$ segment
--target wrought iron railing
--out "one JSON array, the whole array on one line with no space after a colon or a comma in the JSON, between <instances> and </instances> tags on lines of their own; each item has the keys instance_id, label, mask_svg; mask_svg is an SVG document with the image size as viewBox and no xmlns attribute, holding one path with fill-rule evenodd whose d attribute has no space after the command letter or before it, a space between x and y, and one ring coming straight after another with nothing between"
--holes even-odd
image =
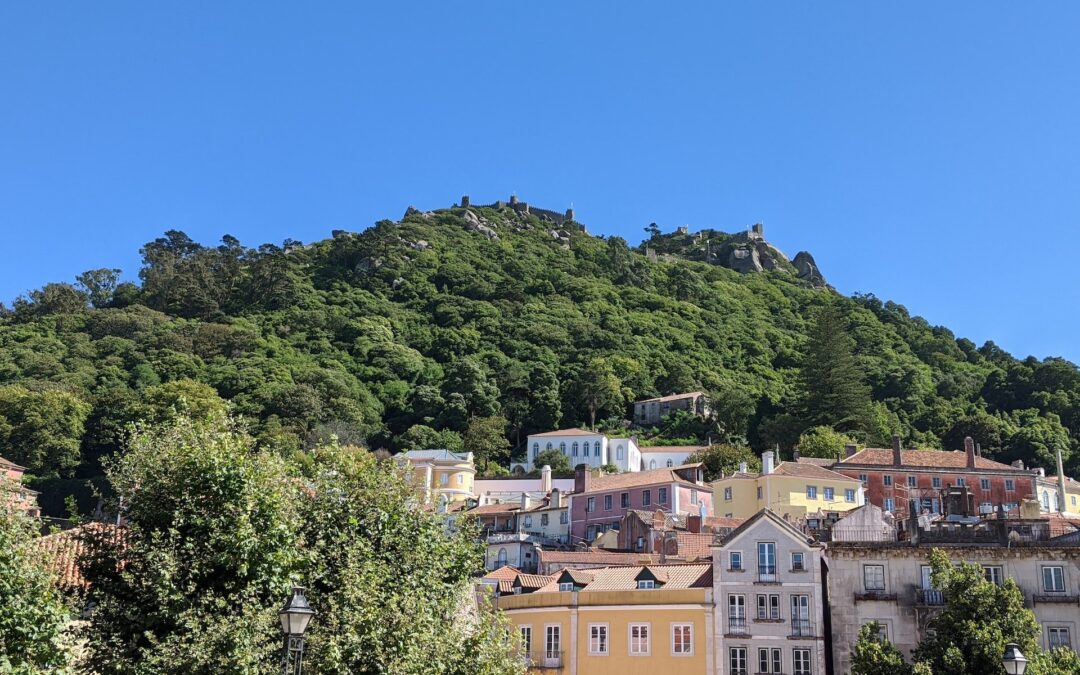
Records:
<instances>
[{"instance_id":1,"label":"wrought iron railing","mask_svg":"<svg viewBox=\"0 0 1080 675\"><path fill-rule=\"evenodd\" d=\"M749 634L746 616L729 616L728 621L728 633L734 635L745 635Z\"/></svg>"},{"instance_id":2,"label":"wrought iron railing","mask_svg":"<svg viewBox=\"0 0 1080 675\"><path fill-rule=\"evenodd\" d=\"M777 573L775 565L758 565L758 581L764 583L773 583L777 582Z\"/></svg>"}]
</instances>

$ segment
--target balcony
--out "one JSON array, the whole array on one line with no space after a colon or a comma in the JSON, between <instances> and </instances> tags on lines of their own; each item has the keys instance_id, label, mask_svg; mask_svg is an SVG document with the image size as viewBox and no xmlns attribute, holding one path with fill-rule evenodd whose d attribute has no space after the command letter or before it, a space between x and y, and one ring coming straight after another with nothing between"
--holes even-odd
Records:
<instances>
[{"instance_id":1,"label":"balcony","mask_svg":"<svg viewBox=\"0 0 1080 675\"><path fill-rule=\"evenodd\" d=\"M1040 604L1078 604L1078 596L1074 594L1069 594L1064 591L1049 590L1045 590L1040 594L1033 594L1032 599L1033 603Z\"/></svg>"},{"instance_id":2,"label":"balcony","mask_svg":"<svg viewBox=\"0 0 1080 675\"><path fill-rule=\"evenodd\" d=\"M863 592L856 591L854 595L855 602L871 602L875 601L886 602L897 602L897 595L894 593L887 593L883 590L871 590Z\"/></svg>"},{"instance_id":3,"label":"balcony","mask_svg":"<svg viewBox=\"0 0 1080 675\"><path fill-rule=\"evenodd\" d=\"M791 619L791 638L810 638L815 637L811 623L809 619Z\"/></svg>"},{"instance_id":4,"label":"balcony","mask_svg":"<svg viewBox=\"0 0 1080 675\"><path fill-rule=\"evenodd\" d=\"M555 650L538 650L527 654L525 658L527 666L532 669L561 669L563 666L563 660L564 652Z\"/></svg>"},{"instance_id":5,"label":"balcony","mask_svg":"<svg viewBox=\"0 0 1080 675\"><path fill-rule=\"evenodd\" d=\"M749 631L746 616L729 616L728 621L728 628L727 635L732 636L745 636L749 635Z\"/></svg>"},{"instance_id":6,"label":"balcony","mask_svg":"<svg viewBox=\"0 0 1080 675\"><path fill-rule=\"evenodd\" d=\"M767 584L772 584L779 583L777 573L776 565L759 565L756 583Z\"/></svg>"},{"instance_id":7,"label":"balcony","mask_svg":"<svg viewBox=\"0 0 1080 675\"><path fill-rule=\"evenodd\" d=\"M943 606L945 602L944 596L942 591L934 589L915 588L915 604L918 606Z\"/></svg>"}]
</instances>

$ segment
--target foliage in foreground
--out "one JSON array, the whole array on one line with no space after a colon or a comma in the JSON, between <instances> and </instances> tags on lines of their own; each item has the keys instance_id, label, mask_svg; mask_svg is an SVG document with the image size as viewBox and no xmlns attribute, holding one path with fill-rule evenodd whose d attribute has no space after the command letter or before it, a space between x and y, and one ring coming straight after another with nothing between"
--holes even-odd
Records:
<instances>
[{"instance_id":1,"label":"foliage in foreground","mask_svg":"<svg viewBox=\"0 0 1080 675\"><path fill-rule=\"evenodd\" d=\"M276 673L279 667L281 637L277 614L295 582L306 586L319 617L311 623L306 661L312 672L455 673L520 673L520 664L510 657L502 628L494 614L469 614L470 575L482 565L479 550L464 534L446 536L437 517L418 508L400 468L359 448L319 447L300 468L255 447L251 438L222 417L195 422L182 417L167 426L139 431L129 452L108 466L108 476L124 502L129 525L123 548L110 548L100 541L86 571L98 606L84 634L90 655L82 671L101 675L179 673Z\"/></svg>"}]
</instances>

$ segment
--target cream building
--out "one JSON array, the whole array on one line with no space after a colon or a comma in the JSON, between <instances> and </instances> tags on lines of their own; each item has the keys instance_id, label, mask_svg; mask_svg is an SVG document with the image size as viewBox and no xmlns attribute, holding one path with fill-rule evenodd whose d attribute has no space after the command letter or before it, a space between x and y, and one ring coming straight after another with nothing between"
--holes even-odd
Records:
<instances>
[{"instance_id":1,"label":"cream building","mask_svg":"<svg viewBox=\"0 0 1080 675\"><path fill-rule=\"evenodd\" d=\"M428 450L412 450L395 455L394 459L400 463L409 465L413 472L413 482L426 504L436 507L447 506L457 502L463 502L473 497L473 486L476 473L472 453L455 453L445 449L430 449Z\"/></svg>"},{"instance_id":2,"label":"cream building","mask_svg":"<svg viewBox=\"0 0 1080 675\"><path fill-rule=\"evenodd\" d=\"M568 458L572 468L584 464L594 469L606 465L616 466L621 472L636 472L642 469L642 454L634 438L610 438L603 434L578 428L571 428L529 435L527 439L527 460L519 465L524 471L531 471L535 468L534 461L538 454L547 450L557 450Z\"/></svg>"}]
</instances>

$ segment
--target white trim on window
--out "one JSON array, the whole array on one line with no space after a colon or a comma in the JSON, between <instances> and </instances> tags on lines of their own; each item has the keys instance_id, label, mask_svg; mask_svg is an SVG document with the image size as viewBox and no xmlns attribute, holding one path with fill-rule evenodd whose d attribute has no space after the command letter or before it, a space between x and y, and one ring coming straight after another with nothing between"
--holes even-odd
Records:
<instances>
[{"instance_id":1,"label":"white trim on window","mask_svg":"<svg viewBox=\"0 0 1080 675\"><path fill-rule=\"evenodd\" d=\"M631 656L649 656L651 653L651 623L630 623L628 626L628 654Z\"/></svg>"},{"instance_id":2,"label":"white trim on window","mask_svg":"<svg viewBox=\"0 0 1080 675\"><path fill-rule=\"evenodd\" d=\"M588 654L592 656L606 656L610 654L610 629L608 623L590 623L587 628L588 650Z\"/></svg>"},{"instance_id":3,"label":"white trim on window","mask_svg":"<svg viewBox=\"0 0 1080 675\"><path fill-rule=\"evenodd\" d=\"M671 624L671 656L692 657L694 654L694 627L692 623L678 622ZM676 648L681 643L681 650Z\"/></svg>"}]
</instances>

